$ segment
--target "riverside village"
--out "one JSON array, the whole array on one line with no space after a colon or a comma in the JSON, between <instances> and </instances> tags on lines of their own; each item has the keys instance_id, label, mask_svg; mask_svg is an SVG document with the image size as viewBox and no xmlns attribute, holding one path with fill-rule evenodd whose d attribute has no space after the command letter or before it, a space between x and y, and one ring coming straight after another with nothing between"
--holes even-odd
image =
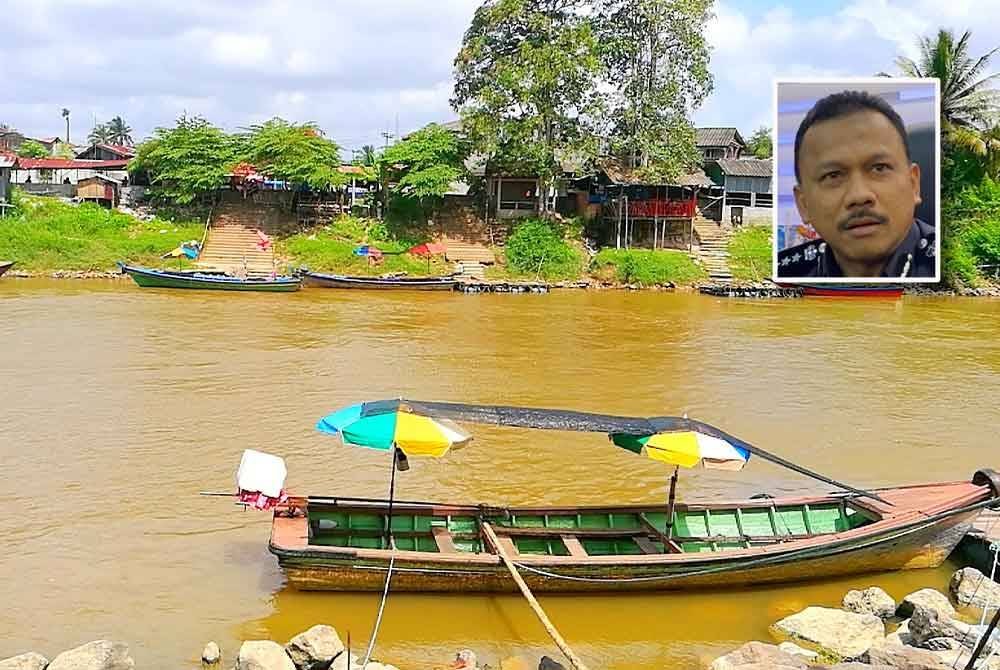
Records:
<instances>
[{"instance_id":1,"label":"riverside village","mask_svg":"<svg viewBox=\"0 0 1000 670\"><path fill-rule=\"evenodd\" d=\"M5 469L0 670L819 670L1000 670L1000 454L990 437L1000 418L1000 37L989 28L1000 7L972 8L735 0L466 0L427 4L388 0L352 13L334 3L245 2L238 11L185 0L134 6L66 0L19 7L0 50L9 66L0 114L0 447ZM903 185L905 226L871 277L848 272L855 251L894 226L893 188ZM867 92L809 93L835 77ZM843 147L880 151L856 172ZM809 151L841 152L814 172ZM886 136L848 125L875 118ZM843 125L847 139L821 140Z\"/></svg>"}]
</instances>

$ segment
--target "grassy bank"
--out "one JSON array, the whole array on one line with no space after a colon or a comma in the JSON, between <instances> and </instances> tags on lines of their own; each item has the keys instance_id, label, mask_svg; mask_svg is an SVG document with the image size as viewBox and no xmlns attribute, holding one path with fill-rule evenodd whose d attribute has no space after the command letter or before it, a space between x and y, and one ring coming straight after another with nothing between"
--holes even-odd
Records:
<instances>
[{"instance_id":1,"label":"grassy bank","mask_svg":"<svg viewBox=\"0 0 1000 670\"><path fill-rule=\"evenodd\" d=\"M686 252L674 250L612 249L604 249L598 253L591 263L591 272L596 278L628 284L640 284L646 286L670 283L680 285L691 284L707 278L707 274Z\"/></svg>"},{"instance_id":2,"label":"grassy bank","mask_svg":"<svg viewBox=\"0 0 1000 670\"><path fill-rule=\"evenodd\" d=\"M115 261L126 260L138 264L157 266L161 264L160 255L174 248L182 241L202 238L203 222L176 222L158 219L144 222L122 213L105 209L90 203L75 206L53 198L23 196L15 191L16 213L0 221L0 259L16 260L19 269L37 272L59 270L115 270Z\"/></svg>"},{"instance_id":3,"label":"grassy bank","mask_svg":"<svg viewBox=\"0 0 1000 670\"><path fill-rule=\"evenodd\" d=\"M772 231L770 227L762 226L752 226L736 231L731 237L728 244L730 268L735 280L742 281L759 281L772 276Z\"/></svg>"}]
</instances>

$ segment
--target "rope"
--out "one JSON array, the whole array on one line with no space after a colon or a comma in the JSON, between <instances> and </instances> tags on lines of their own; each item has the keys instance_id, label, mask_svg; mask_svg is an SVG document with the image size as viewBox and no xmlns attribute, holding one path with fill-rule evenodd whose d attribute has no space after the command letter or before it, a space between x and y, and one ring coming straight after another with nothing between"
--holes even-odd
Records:
<instances>
[{"instance_id":1,"label":"rope","mask_svg":"<svg viewBox=\"0 0 1000 670\"><path fill-rule=\"evenodd\" d=\"M390 480L389 507L387 518L387 530L389 547L391 551L389 564L379 607L372 633L361 668L364 668L369 662L379 631L386 602L396 554L396 546L391 533L392 511L392 505L394 494L394 485L396 469L396 457L395 448L391 451L392 471Z\"/></svg>"}]
</instances>

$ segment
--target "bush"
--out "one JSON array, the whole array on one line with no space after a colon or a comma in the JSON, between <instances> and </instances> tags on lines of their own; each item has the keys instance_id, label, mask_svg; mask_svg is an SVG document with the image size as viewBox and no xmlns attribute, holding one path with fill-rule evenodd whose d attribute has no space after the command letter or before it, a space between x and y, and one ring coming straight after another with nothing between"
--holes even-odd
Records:
<instances>
[{"instance_id":1,"label":"bush","mask_svg":"<svg viewBox=\"0 0 1000 670\"><path fill-rule=\"evenodd\" d=\"M961 243L975 260L977 265L1000 266L1000 219L983 219L970 225L962 234Z\"/></svg>"},{"instance_id":2,"label":"bush","mask_svg":"<svg viewBox=\"0 0 1000 670\"><path fill-rule=\"evenodd\" d=\"M730 268L734 279L748 281L759 281L772 275L772 231L770 227L760 226L750 226L736 231L729 240L728 247Z\"/></svg>"},{"instance_id":3,"label":"bush","mask_svg":"<svg viewBox=\"0 0 1000 670\"><path fill-rule=\"evenodd\" d=\"M705 272L686 252L673 250L605 249L597 254L591 265L593 271L600 275L609 269L613 271L616 279L622 283L636 283L644 285L664 284L670 282L677 284L689 284L705 278Z\"/></svg>"},{"instance_id":4,"label":"bush","mask_svg":"<svg viewBox=\"0 0 1000 670\"><path fill-rule=\"evenodd\" d=\"M968 249L965 242L961 237L945 236L942 241L942 278L947 285L954 286L973 286L979 281L979 272L975 256Z\"/></svg>"},{"instance_id":5,"label":"bush","mask_svg":"<svg viewBox=\"0 0 1000 670\"><path fill-rule=\"evenodd\" d=\"M569 245L564 238L564 233L560 226L541 219L527 219L517 225L507 240L505 247L505 253L508 265L517 272L552 279L576 278L581 274L582 264L580 252Z\"/></svg>"}]
</instances>

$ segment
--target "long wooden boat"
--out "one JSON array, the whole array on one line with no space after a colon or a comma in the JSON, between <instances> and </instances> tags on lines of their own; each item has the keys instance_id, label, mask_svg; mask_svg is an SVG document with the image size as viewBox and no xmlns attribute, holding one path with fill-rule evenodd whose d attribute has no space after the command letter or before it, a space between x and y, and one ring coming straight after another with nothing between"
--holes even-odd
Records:
<instances>
[{"instance_id":1,"label":"long wooden boat","mask_svg":"<svg viewBox=\"0 0 1000 670\"><path fill-rule=\"evenodd\" d=\"M301 274L307 286L313 286L327 288L355 289L396 290L440 291L450 291L455 289L459 282L452 276L438 277L399 277L393 278L353 276L317 273L306 271Z\"/></svg>"},{"instance_id":2,"label":"long wooden boat","mask_svg":"<svg viewBox=\"0 0 1000 670\"><path fill-rule=\"evenodd\" d=\"M0 277L4 274L9 270L15 265L15 261L0 261Z\"/></svg>"},{"instance_id":3,"label":"long wooden boat","mask_svg":"<svg viewBox=\"0 0 1000 670\"><path fill-rule=\"evenodd\" d=\"M878 489L881 502L849 493L813 497L758 498L729 503L676 505L671 533L667 531L665 506L545 507L498 508L479 505L452 505L395 501L391 528L396 550L390 550L384 530L388 509L384 500L328 497L295 497L275 509L269 546L293 586L303 590L365 591L381 590L392 559L391 590L438 592L509 592L517 588L482 529L488 522L532 590L546 592L616 591L683 589L797 581L887 570L933 567L944 561L984 508L1000 505L1000 474L982 469L969 481Z\"/></svg>"},{"instance_id":4,"label":"long wooden boat","mask_svg":"<svg viewBox=\"0 0 1000 670\"><path fill-rule=\"evenodd\" d=\"M122 272L129 274L140 287L239 291L290 292L297 291L302 284L299 277L279 277L275 279L263 278L240 278L214 273L201 273L175 272L137 267L119 263Z\"/></svg>"},{"instance_id":5,"label":"long wooden boat","mask_svg":"<svg viewBox=\"0 0 1000 670\"><path fill-rule=\"evenodd\" d=\"M790 288L797 288L802 290L802 295L816 297L861 298L898 298L902 296L904 290L902 286L889 284L885 285L871 284L863 285L813 284L782 284L778 286Z\"/></svg>"}]
</instances>

